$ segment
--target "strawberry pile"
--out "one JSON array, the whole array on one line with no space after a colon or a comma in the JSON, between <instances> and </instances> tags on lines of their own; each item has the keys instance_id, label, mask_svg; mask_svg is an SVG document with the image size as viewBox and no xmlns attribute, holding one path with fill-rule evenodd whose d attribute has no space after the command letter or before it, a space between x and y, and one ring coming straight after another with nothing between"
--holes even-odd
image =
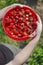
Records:
<instances>
[{"instance_id":1,"label":"strawberry pile","mask_svg":"<svg viewBox=\"0 0 43 65\"><path fill-rule=\"evenodd\" d=\"M15 7L10 9L5 15L2 23L3 25L4 30L7 35L11 38L15 40L20 40L18 41L23 40L25 40L29 38L29 34L30 35L35 31L37 27L37 23L38 19L36 13L30 8L26 6L21 6L23 7L19 6L17 6Z\"/></svg>"}]
</instances>

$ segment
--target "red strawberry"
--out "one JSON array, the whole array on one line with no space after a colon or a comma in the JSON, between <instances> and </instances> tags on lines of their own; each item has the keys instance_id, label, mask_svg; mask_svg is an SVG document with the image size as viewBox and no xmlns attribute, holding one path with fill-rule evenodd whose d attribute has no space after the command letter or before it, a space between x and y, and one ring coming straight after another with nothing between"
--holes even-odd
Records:
<instances>
[{"instance_id":1,"label":"red strawberry","mask_svg":"<svg viewBox=\"0 0 43 65\"><path fill-rule=\"evenodd\" d=\"M28 10L27 8L25 11L25 14L29 14L30 12L29 8Z\"/></svg>"}]
</instances>

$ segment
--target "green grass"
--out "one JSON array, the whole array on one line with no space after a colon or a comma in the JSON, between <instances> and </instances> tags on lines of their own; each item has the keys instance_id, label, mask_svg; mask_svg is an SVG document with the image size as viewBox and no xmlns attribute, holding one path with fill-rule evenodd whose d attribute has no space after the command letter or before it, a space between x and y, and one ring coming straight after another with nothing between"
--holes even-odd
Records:
<instances>
[{"instance_id":1,"label":"green grass","mask_svg":"<svg viewBox=\"0 0 43 65\"><path fill-rule=\"evenodd\" d=\"M31 55L29 60L28 61L28 65L43 65L43 39L41 37L38 43L40 43L35 47L34 51Z\"/></svg>"},{"instance_id":2,"label":"green grass","mask_svg":"<svg viewBox=\"0 0 43 65\"><path fill-rule=\"evenodd\" d=\"M19 1L17 0L0 0L0 9L1 9L6 6L13 4L13 3L17 3Z\"/></svg>"},{"instance_id":3,"label":"green grass","mask_svg":"<svg viewBox=\"0 0 43 65\"><path fill-rule=\"evenodd\" d=\"M43 65L43 30L42 32L41 37L38 43L39 43L35 48L29 59L27 63L27 65ZM20 46L21 43L19 41L18 43L15 41L9 38L5 33L2 26L2 22L0 20L0 42L8 43L9 44L13 44L17 46ZM0 0L0 9L2 9L4 7L16 2L18 2L18 0ZM27 40L26 42L28 42ZM29 52L29 51L28 50L28 52Z\"/></svg>"},{"instance_id":4,"label":"green grass","mask_svg":"<svg viewBox=\"0 0 43 65\"><path fill-rule=\"evenodd\" d=\"M16 45L17 47L18 45L18 43L7 36L4 31L2 26L2 22L0 22L0 42L8 43L9 45L9 43L12 44L12 43Z\"/></svg>"},{"instance_id":5,"label":"green grass","mask_svg":"<svg viewBox=\"0 0 43 65\"><path fill-rule=\"evenodd\" d=\"M28 61L28 65L43 65L43 34L42 34L40 39L38 43L39 43L35 48L33 53L31 55ZM22 43L18 42L18 43L15 41L9 38L5 33L2 26L2 22L0 22L0 42L8 43L9 44L13 44L17 46L18 46Z\"/></svg>"},{"instance_id":6,"label":"green grass","mask_svg":"<svg viewBox=\"0 0 43 65\"><path fill-rule=\"evenodd\" d=\"M0 42L8 43L9 44L13 44L19 47L23 41L19 41L17 42L14 40L13 40L6 35L3 29L2 22L0 20ZM26 42L28 43L28 39ZM29 41L30 41L30 40L29 39ZM25 42L25 41L24 40L24 42Z\"/></svg>"}]
</instances>

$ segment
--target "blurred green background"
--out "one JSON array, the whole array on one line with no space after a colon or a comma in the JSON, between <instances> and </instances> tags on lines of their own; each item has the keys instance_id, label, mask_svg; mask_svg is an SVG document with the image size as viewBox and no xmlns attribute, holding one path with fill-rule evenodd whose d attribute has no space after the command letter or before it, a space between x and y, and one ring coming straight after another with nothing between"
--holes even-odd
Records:
<instances>
[{"instance_id":1,"label":"blurred green background","mask_svg":"<svg viewBox=\"0 0 43 65\"><path fill-rule=\"evenodd\" d=\"M20 0L0 0L0 10L5 7L14 3L20 3L28 5L32 7L40 16L42 20L42 25L43 23L43 0L22 0L24 1ZM35 48L33 52L30 57L26 63L28 64L26 65L43 65L43 29L42 31L41 38L40 39L38 43L39 43ZM12 43L17 46L20 46L21 43L19 41L18 43L15 41L6 36L5 32L4 34L4 29L3 31L1 20L0 22L0 42L9 43L7 44L12 44ZM26 40L25 42L27 42Z\"/></svg>"}]
</instances>

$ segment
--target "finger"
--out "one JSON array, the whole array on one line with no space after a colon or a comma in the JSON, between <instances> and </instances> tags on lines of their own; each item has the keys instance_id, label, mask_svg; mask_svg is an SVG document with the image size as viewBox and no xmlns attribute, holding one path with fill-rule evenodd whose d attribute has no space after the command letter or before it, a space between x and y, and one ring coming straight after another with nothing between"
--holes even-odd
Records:
<instances>
[{"instance_id":1,"label":"finger","mask_svg":"<svg viewBox=\"0 0 43 65\"><path fill-rule=\"evenodd\" d=\"M31 37L35 37L36 35L40 36L42 31L42 23L41 19L37 13L38 20L37 23L37 29L30 35L28 36Z\"/></svg>"},{"instance_id":2,"label":"finger","mask_svg":"<svg viewBox=\"0 0 43 65\"><path fill-rule=\"evenodd\" d=\"M42 25L40 17L38 15L39 21L39 23L37 23L37 34L35 38L29 42L27 46L19 53L18 53L13 61L13 62L18 61L18 64L21 65L22 64L28 59L34 48L37 44L37 43L39 40L41 33L42 29ZM27 51L27 49L28 49L28 50ZM16 65L17 65L17 64L16 63Z\"/></svg>"},{"instance_id":3,"label":"finger","mask_svg":"<svg viewBox=\"0 0 43 65\"><path fill-rule=\"evenodd\" d=\"M27 60L28 60L34 48L37 44L38 41L40 37L37 36L27 44L25 48L24 46L24 49L20 50L22 51L18 53L15 57L13 61L14 65L16 61L17 62L16 65L19 64L17 65L21 65Z\"/></svg>"},{"instance_id":4,"label":"finger","mask_svg":"<svg viewBox=\"0 0 43 65\"><path fill-rule=\"evenodd\" d=\"M7 11L11 9L10 8L17 6L17 5L22 6L21 4L13 4L11 5L6 7L1 10L0 11L0 20L2 20Z\"/></svg>"},{"instance_id":5,"label":"finger","mask_svg":"<svg viewBox=\"0 0 43 65\"><path fill-rule=\"evenodd\" d=\"M38 20L40 21L37 22L37 26L36 33L39 37L40 36L42 31L42 22L39 16L40 15L36 15L38 16Z\"/></svg>"}]
</instances>

